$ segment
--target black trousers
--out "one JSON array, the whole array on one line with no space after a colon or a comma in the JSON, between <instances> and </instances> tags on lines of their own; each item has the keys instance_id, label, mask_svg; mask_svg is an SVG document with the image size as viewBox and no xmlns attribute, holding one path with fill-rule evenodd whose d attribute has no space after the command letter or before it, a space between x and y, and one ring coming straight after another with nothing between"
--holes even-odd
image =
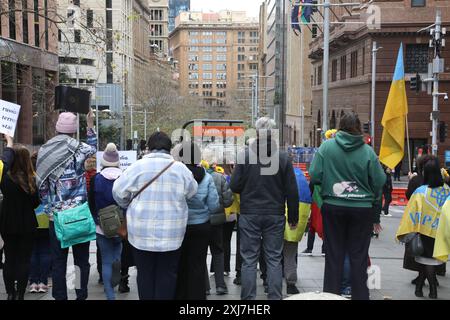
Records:
<instances>
[{"instance_id":1,"label":"black trousers","mask_svg":"<svg viewBox=\"0 0 450 320\"><path fill-rule=\"evenodd\" d=\"M203 224L193 225L188 225L186 231L181 250L180 265L179 263L176 298L180 300L206 300L206 284L205 280L206 274L206 264L207 252L210 236L211 224L208 222Z\"/></svg>"},{"instance_id":2,"label":"black trousers","mask_svg":"<svg viewBox=\"0 0 450 320\"><path fill-rule=\"evenodd\" d=\"M322 207L324 234L324 241L326 249L324 283L324 292L327 292L339 295L341 291L341 287L345 254L348 253L350 257L351 275L352 299L357 300L369 300L369 290L367 286L368 251L370 246L371 234L373 230L373 209L335 206L324 203Z\"/></svg>"},{"instance_id":3,"label":"black trousers","mask_svg":"<svg viewBox=\"0 0 450 320\"><path fill-rule=\"evenodd\" d=\"M230 266L231 254L231 241L234 228L236 224L234 220L233 222L228 222L224 224L223 231L223 235L224 255L224 271L226 272L230 272L231 270Z\"/></svg>"},{"instance_id":4,"label":"black trousers","mask_svg":"<svg viewBox=\"0 0 450 320\"><path fill-rule=\"evenodd\" d=\"M389 214L389 206L392 201L392 191L383 191L384 200L383 209L385 215Z\"/></svg>"},{"instance_id":5,"label":"black trousers","mask_svg":"<svg viewBox=\"0 0 450 320\"><path fill-rule=\"evenodd\" d=\"M239 215L237 215L237 219L236 224L237 224L236 243L236 248L235 265L236 277L238 277L238 279L241 275L241 271L242 259L240 252L240 240L239 221Z\"/></svg>"},{"instance_id":6,"label":"black trousers","mask_svg":"<svg viewBox=\"0 0 450 320\"><path fill-rule=\"evenodd\" d=\"M137 270L137 281L139 300L173 300L175 296L177 280L178 265L180 256L180 250L165 252L153 252L140 250L131 246Z\"/></svg>"},{"instance_id":7,"label":"black trousers","mask_svg":"<svg viewBox=\"0 0 450 320\"><path fill-rule=\"evenodd\" d=\"M24 294L28 283L31 259L33 248L34 237L31 235L2 235L4 242L4 247L5 261L3 271L3 275L6 291L8 294L12 294L16 292L20 294ZM15 281L17 281L17 291L15 287Z\"/></svg>"}]
</instances>

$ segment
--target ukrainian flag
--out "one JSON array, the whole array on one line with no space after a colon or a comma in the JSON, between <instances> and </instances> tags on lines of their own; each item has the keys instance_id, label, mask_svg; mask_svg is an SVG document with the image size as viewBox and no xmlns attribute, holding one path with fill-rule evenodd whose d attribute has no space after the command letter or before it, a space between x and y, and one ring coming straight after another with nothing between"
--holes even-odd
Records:
<instances>
[{"instance_id":1,"label":"ukrainian flag","mask_svg":"<svg viewBox=\"0 0 450 320\"><path fill-rule=\"evenodd\" d=\"M394 168L404 157L405 132L406 122L406 117L408 113L408 107L405 83L405 78L403 58L403 47L401 43L397 59L395 71L384 113L382 120L383 132L379 157L381 162L390 168Z\"/></svg>"}]
</instances>

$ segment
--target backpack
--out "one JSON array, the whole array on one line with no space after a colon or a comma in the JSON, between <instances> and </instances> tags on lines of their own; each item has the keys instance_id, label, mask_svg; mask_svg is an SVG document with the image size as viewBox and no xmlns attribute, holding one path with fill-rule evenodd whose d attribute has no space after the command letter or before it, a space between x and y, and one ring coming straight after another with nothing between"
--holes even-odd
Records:
<instances>
[{"instance_id":1,"label":"backpack","mask_svg":"<svg viewBox=\"0 0 450 320\"><path fill-rule=\"evenodd\" d=\"M118 231L124 219L123 210L118 206L113 204L99 210L98 213L99 220L99 224L106 238L110 238L114 237L118 235Z\"/></svg>"}]
</instances>

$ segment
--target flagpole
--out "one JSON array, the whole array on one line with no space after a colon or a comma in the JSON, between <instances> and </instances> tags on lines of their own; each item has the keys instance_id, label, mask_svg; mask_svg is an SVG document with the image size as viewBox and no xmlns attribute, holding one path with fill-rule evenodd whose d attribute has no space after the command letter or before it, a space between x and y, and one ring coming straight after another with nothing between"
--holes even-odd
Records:
<instances>
[{"instance_id":1,"label":"flagpole","mask_svg":"<svg viewBox=\"0 0 450 320\"><path fill-rule=\"evenodd\" d=\"M409 130L408 121L408 117L407 113L405 118L406 122L406 126L407 144L408 151L409 167L409 172L412 172L411 159L410 147Z\"/></svg>"}]
</instances>

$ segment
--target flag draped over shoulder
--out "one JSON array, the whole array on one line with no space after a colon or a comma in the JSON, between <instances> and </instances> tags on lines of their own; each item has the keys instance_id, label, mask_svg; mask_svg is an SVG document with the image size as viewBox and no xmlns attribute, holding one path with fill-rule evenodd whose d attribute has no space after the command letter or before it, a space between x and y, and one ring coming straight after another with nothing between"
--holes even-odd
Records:
<instances>
[{"instance_id":1,"label":"flag draped over shoulder","mask_svg":"<svg viewBox=\"0 0 450 320\"><path fill-rule=\"evenodd\" d=\"M436 233L435 243L433 256L434 258L443 262L447 262L450 251L450 199L447 200L442 208L441 215L439 220L439 224Z\"/></svg>"},{"instance_id":2,"label":"flag draped over shoulder","mask_svg":"<svg viewBox=\"0 0 450 320\"><path fill-rule=\"evenodd\" d=\"M395 167L404 157L405 132L406 122L406 117L408 113L408 107L405 83L403 56L403 47L401 43L398 55L395 70L382 120L383 131L379 157L381 162L391 169Z\"/></svg>"},{"instance_id":3,"label":"flag draped over shoulder","mask_svg":"<svg viewBox=\"0 0 450 320\"><path fill-rule=\"evenodd\" d=\"M411 197L405 210L396 235L397 240L401 241L403 236L412 233L419 233L432 238L436 238L438 227L440 224L441 213L446 202L450 194L450 189L445 183L444 186L432 189L425 185L418 188Z\"/></svg>"}]
</instances>

